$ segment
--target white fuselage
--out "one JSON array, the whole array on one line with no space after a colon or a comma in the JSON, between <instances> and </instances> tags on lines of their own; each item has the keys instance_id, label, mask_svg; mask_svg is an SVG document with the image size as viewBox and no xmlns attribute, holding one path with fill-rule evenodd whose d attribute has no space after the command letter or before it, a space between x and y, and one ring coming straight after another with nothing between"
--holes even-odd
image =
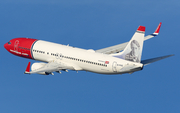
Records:
<instances>
[{"instance_id":1,"label":"white fuselage","mask_svg":"<svg viewBox=\"0 0 180 113\"><path fill-rule=\"evenodd\" d=\"M50 42L39 40L37 40L34 44L31 51L32 51L32 55L34 59L39 61L48 62L55 60L61 62L63 62L70 65L71 66L75 67L69 69L78 71L81 70L87 71L104 74L116 74L131 73L135 71L141 70L143 66L141 63L137 63L129 61L124 60L119 58L113 57L110 55L99 53L96 52L92 50L87 50L73 47Z\"/></svg>"},{"instance_id":2,"label":"white fuselage","mask_svg":"<svg viewBox=\"0 0 180 113\"><path fill-rule=\"evenodd\" d=\"M31 74L35 73L45 75L49 75L49 74L53 75L53 72L57 72L61 73L61 70L65 71L70 70L81 71L87 71L104 74L115 74L132 73L143 69L143 66L162 59L172 56L173 55L169 55L161 57L149 59L141 61L142 52L143 48L144 40L146 40L158 35L160 29L161 23L160 23L155 32L152 34L145 37L145 26L139 26L129 42L124 43L105 48L100 49L95 51L90 49L91 50L87 50L78 48L50 42L46 41L39 40L31 38L21 37L12 39L8 42L4 44L5 49L11 53L17 56L40 61L44 61L42 62L34 63L31 66L31 63L29 62L26 69L24 73L27 74ZM44 62L48 63L42 63ZM118 52L121 51L123 52Z\"/></svg>"}]
</instances>

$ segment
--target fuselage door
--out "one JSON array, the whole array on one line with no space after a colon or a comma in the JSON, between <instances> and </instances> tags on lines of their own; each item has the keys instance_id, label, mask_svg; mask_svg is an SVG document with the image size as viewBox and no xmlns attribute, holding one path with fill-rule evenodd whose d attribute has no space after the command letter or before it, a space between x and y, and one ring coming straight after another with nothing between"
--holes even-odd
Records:
<instances>
[{"instance_id":1,"label":"fuselage door","mask_svg":"<svg viewBox=\"0 0 180 113\"><path fill-rule=\"evenodd\" d=\"M112 68L113 72L117 72L117 62L115 60L112 65Z\"/></svg>"}]
</instances>

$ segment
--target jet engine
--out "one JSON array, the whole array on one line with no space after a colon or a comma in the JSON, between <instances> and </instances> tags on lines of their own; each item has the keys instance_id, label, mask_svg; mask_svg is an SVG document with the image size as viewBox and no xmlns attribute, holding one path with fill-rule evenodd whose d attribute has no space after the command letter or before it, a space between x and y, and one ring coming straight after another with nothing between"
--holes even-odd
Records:
<instances>
[{"instance_id":1,"label":"jet engine","mask_svg":"<svg viewBox=\"0 0 180 113\"><path fill-rule=\"evenodd\" d=\"M33 71L37 71L36 70L41 68L47 64L45 63L33 63L31 67L32 72ZM49 75L51 73L45 72L40 72L37 74L45 75Z\"/></svg>"}]
</instances>

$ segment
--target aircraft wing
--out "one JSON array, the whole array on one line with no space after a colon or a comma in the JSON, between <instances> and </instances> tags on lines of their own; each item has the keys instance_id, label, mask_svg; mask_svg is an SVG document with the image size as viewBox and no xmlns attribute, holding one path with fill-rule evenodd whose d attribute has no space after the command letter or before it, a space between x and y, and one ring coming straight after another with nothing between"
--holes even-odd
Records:
<instances>
[{"instance_id":1,"label":"aircraft wing","mask_svg":"<svg viewBox=\"0 0 180 113\"><path fill-rule=\"evenodd\" d=\"M59 61L52 61L46 64L44 62L44 64L42 67L35 69L34 68L31 72L30 69L30 62L29 62L25 72L23 73L28 74L33 74L35 73L40 74L47 75L51 74L54 75L53 72L56 72L54 71L59 72L60 70L64 70L67 71L67 69L74 70L78 71L76 70L82 70L81 68L75 65L69 64Z\"/></svg>"},{"instance_id":2,"label":"aircraft wing","mask_svg":"<svg viewBox=\"0 0 180 113\"><path fill-rule=\"evenodd\" d=\"M116 53L121 51L125 48L128 43L129 42L127 42L120 44L116 45L101 49L95 51L97 52L107 54L111 54ZM156 36L159 34L159 31L162 23L160 22L157 28L154 33L145 37L144 36L144 40L147 40Z\"/></svg>"}]
</instances>

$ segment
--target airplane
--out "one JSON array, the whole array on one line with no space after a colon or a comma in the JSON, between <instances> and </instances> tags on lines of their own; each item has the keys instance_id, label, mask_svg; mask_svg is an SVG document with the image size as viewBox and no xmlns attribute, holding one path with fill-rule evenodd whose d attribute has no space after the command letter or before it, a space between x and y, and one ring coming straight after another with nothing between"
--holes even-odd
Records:
<instances>
[{"instance_id":1,"label":"airplane","mask_svg":"<svg viewBox=\"0 0 180 113\"><path fill-rule=\"evenodd\" d=\"M24 73L29 74L54 75L53 71L54 72L62 73L60 72L63 71L68 72L68 70L81 71L87 71L102 74L112 75L115 74L123 74L128 73L130 74L142 70L144 66L159 60L169 57L174 55L168 55L160 57L145 60L141 60L142 51L143 47L143 42L158 35L162 23L160 22L157 28L154 33L149 35L145 36L145 26L139 26L129 42L127 42L120 44L101 49L97 50L88 49L88 50L83 49L74 47L68 45L64 45L50 42L31 38L26 38L22 37L18 38L15 38L4 44L4 48L11 53L17 56L35 60L40 61L32 64L29 62L26 69Z\"/></svg>"}]
</instances>

